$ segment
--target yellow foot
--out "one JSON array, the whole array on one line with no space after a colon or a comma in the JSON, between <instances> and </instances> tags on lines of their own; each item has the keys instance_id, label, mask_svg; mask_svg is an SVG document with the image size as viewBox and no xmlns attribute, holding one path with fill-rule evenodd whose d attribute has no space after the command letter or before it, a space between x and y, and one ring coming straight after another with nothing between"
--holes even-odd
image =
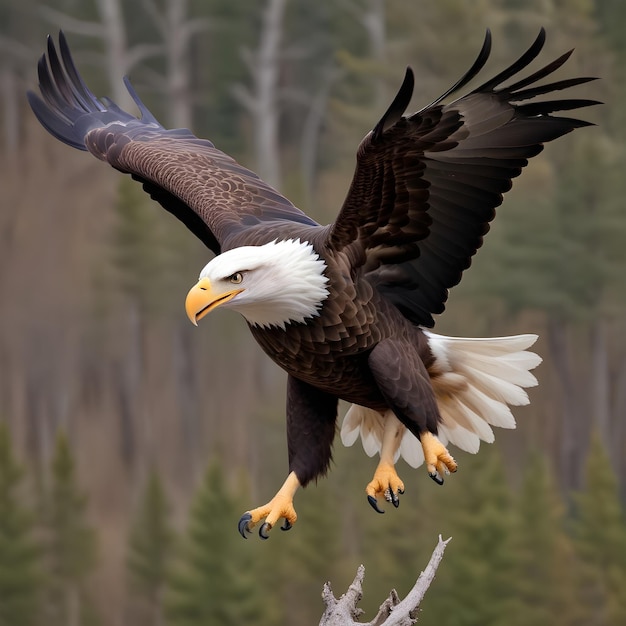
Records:
<instances>
[{"instance_id":1,"label":"yellow foot","mask_svg":"<svg viewBox=\"0 0 626 626\"><path fill-rule=\"evenodd\" d=\"M398 475L393 464L381 461L377 467L372 481L367 485L366 490L368 501L373 508L379 513L384 513L384 510L380 509L377 502L377 497L381 496L391 503L397 508L399 505L399 495L404 494L404 484Z\"/></svg>"},{"instance_id":2,"label":"yellow foot","mask_svg":"<svg viewBox=\"0 0 626 626\"><path fill-rule=\"evenodd\" d=\"M440 485L444 482L443 476L457 471L457 464L446 448L437 437L429 432L420 433L420 439L423 450L427 470L431 478Z\"/></svg>"},{"instance_id":3,"label":"yellow foot","mask_svg":"<svg viewBox=\"0 0 626 626\"><path fill-rule=\"evenodd\" d=\"M297 518L297 514L293 505L293 497L300 484L294 472L291 472L283 485L271 501L264 505L244 513L240 519L238 527L240 533L245 539L255 525L263 519L266 519L259 529L259 534L262 539L269 539L269 532L280 518L285 518L285 522L280 529L286 531L291 529Z\"/></svg>"}]
</instances>

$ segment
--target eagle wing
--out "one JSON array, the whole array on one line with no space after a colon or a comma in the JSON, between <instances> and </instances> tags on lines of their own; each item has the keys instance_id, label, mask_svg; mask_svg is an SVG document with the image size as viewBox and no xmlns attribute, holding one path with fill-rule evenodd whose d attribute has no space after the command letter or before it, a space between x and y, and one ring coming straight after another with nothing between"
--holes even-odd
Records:
<instances>
[{"instance_id":1,"label":"eagle wing","mask_svg":"<svg viewBox=\"0 0 626 626\"><path fill-rule=\"evenodd\" d=\"M445 98L463 87L480 72L490 54L491 38L488 30L479 55L470 70L448 91L428 106L408 117L403 116L413 91L413 74L409 68L397 96L381 120L364 139L358 149L356 170L347 196L327 239L328 248L349 254L355 271L360 271L413 322L430 327L434 325L432 315L443 312L449 289L458 283L480 246L505 192L511 188L512 181L547 142L590 123L566 117L555 117L550 113L599 104L591 100L574 99L534 100L538 97L593 80L588 77L568 79L541 85L534 84L562 66L570 55L570 51L534 73L507 86L501 84L525 69L538 55L546 42L543 28L532 46L512 65L468 94L448 104L440 104Z\"/></svg>"},{"instance_id":2,"label":"eagle wing","mask_svg":"<svg viewBox=\"0 0 626 626\"><path fill-rule=\"evenodd\" d=\"M112 100L96 98L86 85L75 66L66 39L61 31L59 35L59 55L52 39L48 37L47 58L44 54L38 63L39 85L43 99L32 92L28 92L28 100L40 123L54 136L68 145L90 152L116 169L129 174L143 184L145 190L166 209L178 218L216 254L220 253L230 237L245 228L263 223L284 220L310 225L317 224L256 175L216 148L210 141L197 138L187 129L167 130L158 122L141 101L127 78L124 83L142 115L139 119L121 109Z\"/></svg>"}]
</instances>

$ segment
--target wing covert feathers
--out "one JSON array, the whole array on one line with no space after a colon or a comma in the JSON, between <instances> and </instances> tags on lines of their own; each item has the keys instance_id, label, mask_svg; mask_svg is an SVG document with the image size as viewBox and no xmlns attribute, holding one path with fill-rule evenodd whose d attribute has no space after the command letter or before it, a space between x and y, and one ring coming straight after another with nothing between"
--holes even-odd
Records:
<instances>
[{"instance_id":1,"label":"wing covert feathers","mask_svg":"<svg viewBox=\"0 0 626 626\"><path fill-rule=\"evenodd\" d=\"M209 140L196 138L188 129L166 129L159 123L142 102L127 78L123 82L140 111L139 119L123 110L108 98L99 99L90 91L77 70L63 32L59 36L59 54L50 36L47 41L47 53L40 58L38 65L40 96L29 91L28 101L40 123L57 139L77 149L85 150L142 183L146 191L166 209L177 217L216 254L220 252L226 240L235 233L266 222L284 221L311 226L318 225L256 175L216 148Z\"/></svg>"},{"instance_id":2,"label":"wing covert feathers","mask_svg":"<svg viewBox=\"0 0 626 626\"><path fill-rule=\"evenodd\" d=\"M407 77L390 107L373 131L366 136L359 147L355 174L338 218L329 232L327 245L334 250L344 250L354 262L354 271L362 273L414 323L429 327L434 326L433 315L443 312L449 289L457 284L481 245L503 197L531 158L541 152L543 144L590 123L557 114L597 104L593 99L550 98L554 93L594 80L589 77L578 77L542 84L537 83L559 69L569 58L571 50L525 77L518 76L540 53L546 40L543 28L534 42L519 59L474 90L447 104L442 101L457 92L481 71L490 53L491 37L489 31L474 65L452 87L426 107L407 117L401 115L408 103L413 83ZM541 101L534 100L539 96L549 96Z\"/></svg>"},{"instance_id":3,"label":"wing covert feathers","mask_svg":"<svg viewBox=\"0 0 626 626\"><path fill-rule=\"evenodd\" d=\"M541 363L541 357L527 349L535 343L537 336L531 334L483 339L445 337L425 330L435 361L430 369L431 381L442 420L438 430L438 437L444 444L451 443L470 453L477 453L481 440L490 443L494 441L492 426L515 429L515 421L509 407L527 405L529 401L525 388L537 386L537 379L529 372ZM344 445L351 446L360 436L365 452L370 456L380 452L384 422L388 415L353 404L345 415L341 430L341 438ZM406 428L395 458L402 456L409 465L416 467L423 462L422 446Z\"/></svg>"}]
</instances>

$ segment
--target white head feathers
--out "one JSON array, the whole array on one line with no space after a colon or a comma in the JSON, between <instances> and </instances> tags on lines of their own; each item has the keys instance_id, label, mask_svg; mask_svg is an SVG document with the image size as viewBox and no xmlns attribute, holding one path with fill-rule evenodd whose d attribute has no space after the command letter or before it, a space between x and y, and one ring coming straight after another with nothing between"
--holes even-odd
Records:
<instances>
[{"instance_id":1,"label":"white head feathers","mask_svg":"<svg viewBox=\"0 0 626 626\"><path fill-rule=\"evenodd\" d=\"M328 279L324 273L326 265L308 242L302 242L298 239L282 240L259 246L245 246L229 250L215 257L201 270L200 279L207 277L216 288L222 282L226 285L235 274L241 274L241 293L221 306L238 311L253 325L264 327L276 326L284 329L286 324L303 322L307 319L319 315L319 311L329 292L326 286Z\"/></svg>"}]
</instances>

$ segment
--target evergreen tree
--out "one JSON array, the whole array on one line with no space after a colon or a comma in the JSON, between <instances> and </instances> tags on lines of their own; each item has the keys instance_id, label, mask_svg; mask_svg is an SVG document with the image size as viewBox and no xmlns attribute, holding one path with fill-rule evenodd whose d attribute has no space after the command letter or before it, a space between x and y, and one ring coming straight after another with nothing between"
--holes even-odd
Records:
<instances>
[{"instance_id":1,"label":"evergreen tree","mask_svg":"<svg viewBox=\"0 0 626 626\"><path fill-rule=\"evenodd\" d=\"M31 514L22 503L19 491L23 472L13 455L9 432L5 424L0 421L0 626L33 626L38 623L41 608L40 595L42 580L39 561L40 555L32 536L33 522Z\"/></svg>"},{"instance_id":2,"label":"evergreen tree","mask_svg":"<svg viewBox=\"0 0 626 626\"><path fill-rule=\"evenodd\" d=\"M514 603L509 622L512 626L563 626L576 623L577 609L573 573L575 567L573 547L565 528L564 510L554 484L551 472L543 457L536 453L531 458L527 466L521 490L516 502L513 530L514 565L512 579L514 587Z\"/></svg>"},{"instance_id":3,"label":"evergreen tree","mask_svg":"<svg viewBox=\"0 0 626 626\"><path fill-rule=\"evenodd\" d=\"M139 310L143 313L154 308L159 303L162 286L159 281L146 280L146 276L160 276L163 270L157 225L159 218L150 200L137 183L125 177L120 181L117 201L115 205L116 220L112 235L114 265L119 269L118 278L121 290L137 303Z\"/></svg>"},{"instance_id":4,"label":"evergreen tree","mask_svg":"<svg viewBox=\"0 0 626 626\"><path fill-rule=\"evenodd\" d=\"M191 510L189 526L182 547L180 561L170 577L169 593L166 599L166 613L169 626L221 626L245 624L264 624L265 610L260 592L263 582L260 576L255 580L254 559L254 545L261 542L244 542L233 527L242 512L241 505L226 484L226 479L219 463L211 463Z\"/></svg>"},{"instance_id":5,"label":"evergreen tree","mask_svg":"<svg viewBox=\"0 0 626 626\"><path fill-rule=\"evenodd\" d=\"M438 572L436 583L429 591L423 603L423 612L420 620L424 625L435 624L439 626L504 626L510 623L511 600L513 592L511 576L513 570L511 493L505 477L503 464L497 450L484 445L475 457L458 455L462 472L448 480L441 490L441 496L431 512L443 537L452 537L443 565Z\"/></svg>"},{"instance_id":6,"label":"evergreen tree","mask_svg":"<svg viewBox=\"0 0 626 626\"><path fill-rule=\"evenodd\" d=\"M338 499L333 492L331 481L324 481L306 488L296 503L298 518L293 534L287 537L277 537L281 544L271 547L278 552L279 574L277 580L280 591L280 604L286 619L285 623L303 624L314 623L322 613L321 591L325 582L332 580L335 588L342 588L339 536L341 528L335 515L331 514Z\"/></svg>"},{"instance_id":7,"label":"evergreen tree","mask_svg":"<svg viewBox=\"0 0 626 626\"><path fill-rule=\"evenodd\" d=\"M76 626L92 622L94 618L93 611L86 588L86 578L93 570L96 563L96 535L85 519L87 500L77 483L76 466L67 439L63 434L59 434L51 464L51 487L46 502L45 510L46 534L46 548L49 566L47 601L48 618L50 623Z\"/></svg>"},{"instance_id":8,"label":"evergreen tree","mask_svg":"<svg viewBox=\"0 0 626 626\"><path fill-rule=\"evenodd\" d=\"M144 623L154 626L162 622L163 594L173 555L175 537L168 521L169 510L163 486L157 472L153 470L150 475L140 507L129 538L129 554L127 562L131 585L135 592L133 596L141 614L134 615L133 624Z\"/></svg>"},{"instance_id":9,"label":"evergreen tree","mask_svg":"<svg viewBox=\"0 0 626 626\"><path fill-rule=\"evenodd\" d=\"M577 517L574 526L574 537L576 550L579 557L579 584L578 593L584 606L582 623L592 623L601 626L616 626L626 624L626 521L619 497L617 479L612 469L611 460L598 437L594 435L587 460L585 488L576 498Z\"/></svg>"},{"instance_id":10,"label":"evergreen tree","mask_svg":"<svg viewBox=\"0 0 626 626\"><path fill-rule=\"evenodd\" d=\"M385 512L383 516L371 510L365 496L364 483L353 489L358 498L356 505L363 531L363 540L357 563L365 564L364 597L360 605L369 617L375 616L386 593L394 587L402 598L412 587L420 570L428 560L441 530L438 520L431 520L430 509L435 506L436 497L442 495L442 490L429 479L423 467L415 469L399 460L397 470L405 485L405 493L400 496L400 503L397 509L390 503L382 501L379 505ZM446 482L444 490L451 485L452 480ZM350 529L353 533L358 529ZM369 473L362 476L369 477Z\"/></svg>"}]
</instances>

